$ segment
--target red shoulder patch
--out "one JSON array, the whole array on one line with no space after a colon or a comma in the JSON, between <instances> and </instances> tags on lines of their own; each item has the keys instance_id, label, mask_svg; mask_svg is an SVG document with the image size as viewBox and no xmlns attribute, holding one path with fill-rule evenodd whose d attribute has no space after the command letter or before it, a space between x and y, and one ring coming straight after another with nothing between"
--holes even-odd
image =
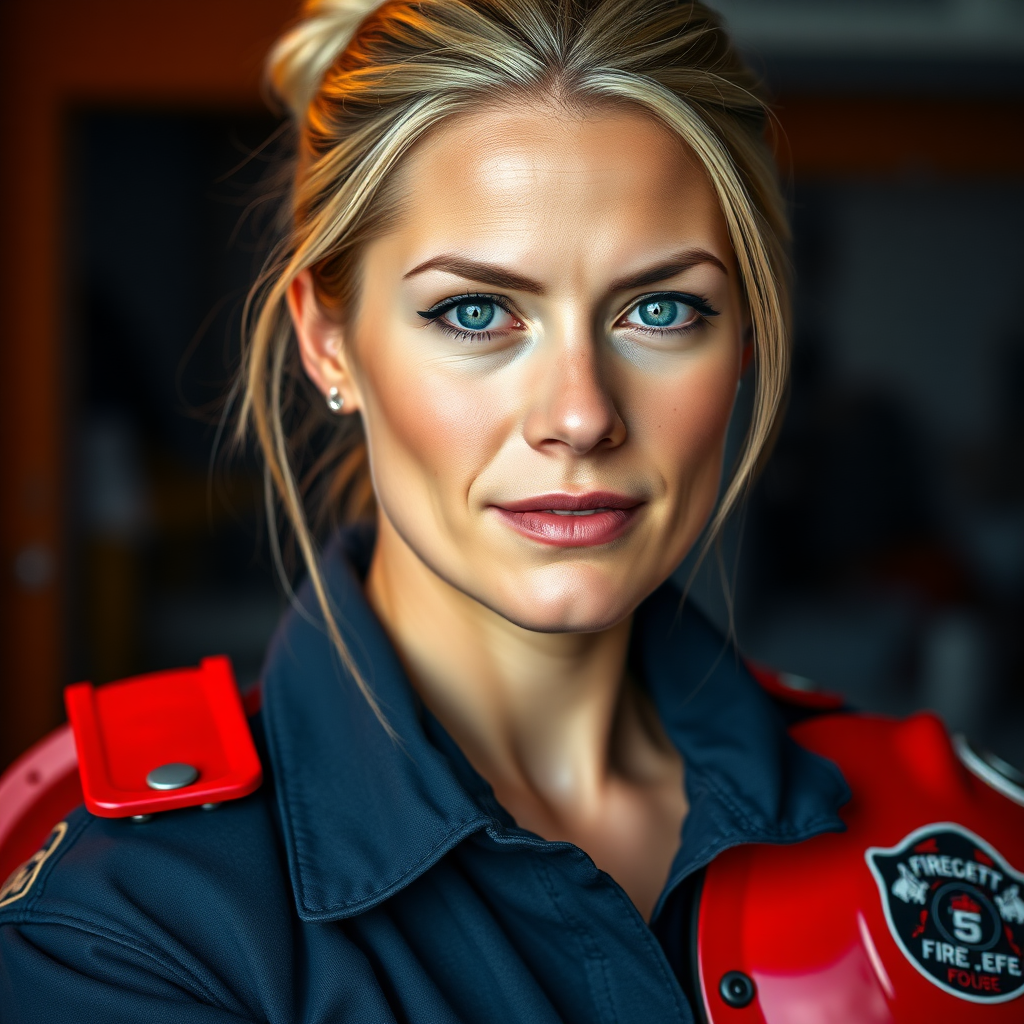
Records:
<instances>
[{"instance_id":1,"label":"red shoulder patch","mask_svg":"<svg viewBox=\"0 0 1024 1024\"><path fill-rule=\"evenodd\" d=\"M85 806L93 813L103 817L126 817L191 806L218 803L251 794L262 782L262 770L230 663L226 657L205 658L198 667L141 676L95 688L89 683L76 684L65 691L65 700L76 743Z\"/></svg>"}]
</instances>

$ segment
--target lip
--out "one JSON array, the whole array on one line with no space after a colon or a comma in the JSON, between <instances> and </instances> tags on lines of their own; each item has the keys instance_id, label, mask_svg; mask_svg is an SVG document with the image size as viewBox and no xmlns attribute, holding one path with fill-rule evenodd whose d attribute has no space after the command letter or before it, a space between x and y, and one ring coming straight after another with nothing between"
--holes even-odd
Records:
<instances>
[{"instance_id":1,"label":"lip","mask_svg":"<svg viewBox=\"0 0 1024 1024\"><path fill-rule=\"evenodd\" d=\"M582 494L550 493L490 506L508 525L527 538L557 547L590 547L608 543L622 536L635 521L644 502L640 499L613 492L599 491Z\"/></svg>"}]
</instances>

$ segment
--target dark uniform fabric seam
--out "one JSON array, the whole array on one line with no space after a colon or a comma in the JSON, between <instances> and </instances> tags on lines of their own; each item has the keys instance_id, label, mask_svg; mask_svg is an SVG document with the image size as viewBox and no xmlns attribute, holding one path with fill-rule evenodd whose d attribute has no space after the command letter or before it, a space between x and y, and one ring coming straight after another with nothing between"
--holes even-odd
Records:
<instances>
[{"instance_id":1,"label":"dark uniform fabric seam","mask_svg":"<svg viewBox=\"0 0 1024 1024\"><path fill-rule=\"evenodd\" d=\"M716 778L713 772L705 770L701 774L705 790L718 797L725 806L748 828L765 829L766 823L761 815L751 813L749 808L745 808L736 798L733 788L721 780Z\"/></svg>"},{"instance_id":2,"label":"dark uniform fabric seam","mask_svg":"<svg viewBox=\"0 0 1024 1024\"><path fill-rule=\"evenodd\" d=\"M285 756L286 743L278 739L277 730L271 726L272 715L265 718L265 733L271 760L282 764L285 770L277 773L280 790L285 799L279 803L282 827L286 840L286 852L295 865L299 895L303 910L310 914L323 913L312 908L306 878L313 866L309 864L301 849L307 838L297 824L292 809L296 804L306 807L305 795L299 791L299 773L286 770L291 762L291 750Z\"/></svg>"},{"instance_id":3,"label":"dark uniform fabric seam","mask_svg":"<svg viewBox=\"0 0 1024 1024\"><path fill-rule=\"evenodd\" d=\"M387 897L413 881L421 872L425 864L429 868L439 857L437 851L448 852L475 832L485 830L490 820L474 815L457 823L423 855L414 862L403 868L389 881L371 891L366 897L361 897L358 901L345 904L345 908L358 910L370 908L366 904L372 904Z\"/></svg>"},{"instance_id":4,"label":"dark uniform fabric seam","mask_svg":"<svg viewBox=\"0 0 1024 1024\"><path fill-rule=\"evenodd\" d=\"M811 838L825 831L845 831L845 823L837 815L811 818L800 827L776 826L770 834L778 836L787 842L798 842ZM771 842L771 838L765 838L754 841L765 842Z\"/></svg>"},{"instance_id":5,"label":"dark uniform fabric seam","mask_svg":"<svg viewBox=\"0 0 1024 1024\"><path fill-rule=\"evenodd\" d=\"M836 816L817 816L797 825L778 821L769 822L760 815L752 815L744 811L735 798L735 792L731 787L712 777L710 773L703 776L704 789L716 796L741 820L743 825L756 831L759 835L751 838L752 842L771 842L770 836L775 836L785 840L799 840L813 834L813 830L842 821ZM732 829L725 831L737 831Z\"/></svg>"},{"instance_id":6,"label":"dark uniform fabric seam","mask_svg":"<svg viewBox=\"0 0 1024 1024\"><path fill-rule=\"evenodd\" d=\"M585 959L596 967L604 991L598 992L592 982L590 987L595 999L595 1005L603 1021L609 1024L615 1024L616 1018L607 971L607 959L600 951L596 951L585 926L573 915L566 912L559 898L558 888L551 876L547 865L538 859L534 861L533 868L557 913L566 927L576 938Z\"/></svg>"},{"instance_id":7,"label":"dark uniform fabric seam","mask_svg":"<svg viewBox=\"0 0 1024 1024\"><path fill-rule=\"evenodd\" d=\"M756 834L744 833L736 829L722 828L719 839L703 848L685 861L685 870L678 872L678 881L665 890L665 895L687 876L705 867L721 853L728 849L741 845L755 844L788 845L805 841L827 832L845 831L845 826L840 819L829 816L820 816L813 819L801 828L788 831L780 829L775 832L765 830ZM660 911L664 900L660 900L656 909ZM836 828L837 824L843 828Z\"/></svg>"},{"instance_id":8,"label":"dark uniform fabric seam","mask_svg":"<svg viewBox=\"0 0 1024 1024\"><path fill-rule=\"evenodd\" d=\"M344 912L349 916L371 909L375 904L392 895L411 882L443 855L476 832L485 830L490 823L490 819L474 816L457 823L424 854L411 864L404 866L392 877L382 884L372 889L367 895L318 909L308 906L305 888L303 884L303 909L308 913L324 916Z\"/></svg>"},{"instance_id":9,"label":"dark uniform fabric seam","mask_svg":"<svg viewBox=\"0 0 1024 1024\"><path fill-rule=\"evenodd\" d=\"M686 999L680 1000L681 988L667 961L664 950L649 927L643 921L636 907L622 888L615 883L612 888L615 895L625 906L626 914L641 942L650 949L662 977L672 995L681 1019L686 1020L688 1015L693 1017Z\"/></svg>"},{"instance_id":10,"label":"dark uniform fabric seam","mask_svg":"<svg viewBox=\"0 0 1024 1024\"><path fill-rule=\"evenodd\" d=\"M20 926L49 926L68 927L109 941L151 959L167 970L183 986L212 1005L234 1014L238 1012L238 1006L232 1007L216 997L207 987L186 968L167 958L161 951L135 936L123 934L98 924L69 915L51 911L28 916L16 923ZM244 1006L243 1012L250 1012ZM16 922L3 922L10 925Z\"/></svg>"},{"instance_id":11,"label":"dark uniform fabric seam","mask_svg":"<svg viewBox=\"0 0 1024 1024\"><path fill-rule=\"evenodd\" d=\"M306 867L296 837L295 824L290 808L296 801L294 773L284 770L275 773L278 791L284 799L279 799L280 820L285 839L286 852L289 860L294 862L298 877L297 881L304 908L307 904L305 874ZM264 716L264 733L272 763L286 764L282 744L278 741L277 730L272 726L273 718L272 713ZM265 686L264 699L267 706L271 704L271 695Z\"/></svg>"}]
</instances>

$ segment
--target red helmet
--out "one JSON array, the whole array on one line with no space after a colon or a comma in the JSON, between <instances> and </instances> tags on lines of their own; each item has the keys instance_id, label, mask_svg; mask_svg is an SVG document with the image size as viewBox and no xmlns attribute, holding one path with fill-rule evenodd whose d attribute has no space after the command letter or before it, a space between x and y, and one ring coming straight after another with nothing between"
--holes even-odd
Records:
<instances>
[{"instance_id":1,"label":"red helmet","mask_svg":"<svg viewBox=\"0 0 1024 1024\"><path fill-rule=\"evenodd\" d=\"M797 724L791 733L800 744L838 763L854 795L841 813L848 829L788 846L746 845L724 852L707 869L698 909L698 974L706 1015L713 1024L921 1024L1021 1022L1024 1013L1024 789L973 752L961 741L951 741L937 717L922 713L900 721L864 715L828 714Z\"/></svg>"}]
</instances>

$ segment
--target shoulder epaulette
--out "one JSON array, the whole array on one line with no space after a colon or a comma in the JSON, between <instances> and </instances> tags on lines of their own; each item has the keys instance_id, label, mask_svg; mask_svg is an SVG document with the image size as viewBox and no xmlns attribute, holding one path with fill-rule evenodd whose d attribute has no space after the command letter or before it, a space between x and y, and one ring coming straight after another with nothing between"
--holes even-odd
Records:
<instances>
[{"instance_id":1,"label":"shoulder epaulette","mask_svg":"<svg viewBox=\"0 0 1024 1024\"><path fill-rule=\"evenodd\" d=\"M251 794L262 782L262 770L230 662L226 657L204 658L199 667L149 674L97 687L89 683L76 684L65 690L65 702L74 735L84 802L89 812L102 817L142 817L156 812L198 805L214 805ZM259 691L246 702L258 708Z\"/></svg>"}]
</instances>

